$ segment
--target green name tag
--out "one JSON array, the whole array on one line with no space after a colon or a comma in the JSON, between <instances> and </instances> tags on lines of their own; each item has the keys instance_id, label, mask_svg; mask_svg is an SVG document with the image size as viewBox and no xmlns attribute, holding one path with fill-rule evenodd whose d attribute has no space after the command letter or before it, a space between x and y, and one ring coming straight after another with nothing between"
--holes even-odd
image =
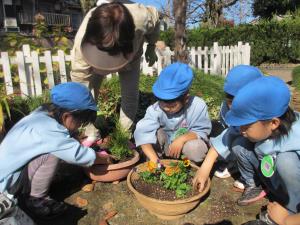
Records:
<instances>
[{"instance_id":1,"label":"green name tag","mask_svg":"<svg viewBox=\"0 0 300 225\"><path fill-rule=\"evenodd\" d=\"M260 167L262 174L266 177L272 177L274 173L275 169L275 163L273 157L271 155L268 155L264 156L261 162Z\"/></svg>"}]
</instances>

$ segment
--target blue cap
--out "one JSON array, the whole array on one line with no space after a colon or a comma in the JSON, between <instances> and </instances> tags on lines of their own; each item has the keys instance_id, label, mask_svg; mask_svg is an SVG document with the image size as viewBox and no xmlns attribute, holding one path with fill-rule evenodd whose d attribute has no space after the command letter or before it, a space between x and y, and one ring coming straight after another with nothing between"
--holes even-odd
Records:
<instances>
[{"instance_id":1,"label":"blue cap","mask_svg":"<svg viewBox=\"0 0 300 225\"><path fill-rule=\"evenodd\" d=\"M244 86L253 81L263 76L263 73L257 68L253 66L245 65L239 65L234 67L228 72L228 73L225 80L224 87L224 91L229 94L233 96L235 96L240 89Z\"/></svg>"},{"instance_id":2,"label":"blue cap","mask_svg":"<svg viewBox=\"0 0 300 225\"><path fill-rule=\"evenodd\" d=\"M170 100L175 99L180 96L184 94L189 88L192 82L193 78L193 72L191 68L186 64L176 62L164 68L161 72L158 78L154 84L152 88L154 95L159 98L165 100Z\"/></svg>"},{"instance_id":3,"label":"blue cap","mask_svg":"<svg viewBox=\"0 0 300 225\"><path fill-rule=\"evenodd\" d=\"M232 126L237 126L246 125L261 120L266 120L282 116L287 110L289 105L290 97L290 93L289 89L283 80L279 78L272 76L264 76L250 83L241 89L237 94L233 100L232 106L229 112L225 115L225 122Z\"/></svg>"},{"instance_id":4,"label":"blue cap","mask_svg":"<svg viewBox=\"0 0 300 225\"><path fill-rule=\"evenodd\" d=\"M89 109L92 110L97 111L97 106L91 93L87 87L79 83L73 82L66 82L68 83L64 83L54 86L51 91L51 102L58 106L69 110L85 110Z\"/></svg>"}]
</instances>

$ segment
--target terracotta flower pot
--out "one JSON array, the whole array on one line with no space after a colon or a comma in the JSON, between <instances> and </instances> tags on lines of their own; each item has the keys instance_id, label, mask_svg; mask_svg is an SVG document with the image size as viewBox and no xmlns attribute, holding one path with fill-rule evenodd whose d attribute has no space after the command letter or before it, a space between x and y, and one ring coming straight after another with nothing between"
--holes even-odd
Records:
<instances>
[{"instance_id":1,"label":"terracotta flower pot","mask_svg":"<svg viewBox=\"0 0 300 225\"><path fill-rule=\"evenodd\" d=\"M202 196L203 196L209 191L210 187L210 180L208 180L207 184L204 190L196 195L189 198L171 201L160 200L153 198L147 196L139 192L133 187L132 182L135 180L139 179L138 173L132 170L127 177L127 184L130 190L133 192L139 203L151 213L161 219L170 220L176 219L181 217L196 207L200 201ZM146 162L137 166L137 171L143 171L146 167ZM162 160L163 165L170 162L175 160ZM194 168L198 169L198 167L194 165L190 165Z\"/></svg>"},{"instance_id":2,"label":"terracotta flower pot","mask_svg":"<svg viewBox=\"0 0 300 225\"><path fill-rule=\"evenodd\" d=\"M94 165L90 167L85 169L86 174L93 180L103 182L109 182L118 181L123 179L127 176L130 171L134 166L137 161L138 163L139 157L140 159L138 152L135 150L133 150L134 154L134 157L127 161L115 164L105 165Z\"/></svg>"}]
</instances>

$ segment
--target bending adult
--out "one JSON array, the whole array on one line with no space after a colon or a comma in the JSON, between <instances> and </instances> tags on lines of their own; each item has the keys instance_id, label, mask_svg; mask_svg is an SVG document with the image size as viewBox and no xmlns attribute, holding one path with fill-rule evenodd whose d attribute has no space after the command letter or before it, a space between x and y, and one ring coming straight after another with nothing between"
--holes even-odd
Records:
<instances>
[{"instance_id":1,"label":"bending adult","mask_svg":"<svg viewBox=\"0 0 300 225\"><path fill-rule=\"evenodd\" d=\"M122 3L118 2L105 3L90 10L85 17L76 35L72 52L72 68L71 75L72 81L79 82L87 86L91 90L96 100L98 97L99 89L104 76L118 71L121 85L121 98L120 121L122 126L127 129L131 127L137 111L139 93L138 84L139 86L140 64L144 41L148 42L147 49L145 53L146 59L151 67L157 59L155 52L155 44L158 39L159 33L159 17L158 12L154 7L146 6L128 1L122 1ZM98 130L91 124L86 127L86 133L87 138L82 144L89 146L96 141L99 136Z\"/></svg>"}]
</instances>

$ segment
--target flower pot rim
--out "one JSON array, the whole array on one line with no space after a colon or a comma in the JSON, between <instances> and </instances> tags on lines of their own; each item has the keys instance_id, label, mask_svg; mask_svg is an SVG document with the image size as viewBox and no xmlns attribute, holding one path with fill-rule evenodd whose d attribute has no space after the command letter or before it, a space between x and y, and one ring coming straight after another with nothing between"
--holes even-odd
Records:
<instances>
[{"instance_id":1,"label":"flower pot rim","mask_svg":"<svg viewBox=\"0 0 300 225\"><path fill-rule=\"evenodd\" d=\"M122 168L128 167L134 164L139 161L139 153L134 149L132 149L134 155L131 159L120 163L105 165L97 164L92 166L101 167L105 167L107 171L108 170L116 170Z\"/></svg>"},{"instance_id":2,"label":"flower pot rim","mask_svg":"<svg viewBox=\"0 0 300 225\"><path fill-rule=\"evenodd\" d=\"M176 200L161 200L150 197L147 196L137 191L133 186L131 181L131 177L134 172L133 168L129 173L127 177L127 184L129 188L135 195L139 195L146 199L159 203L167 204L172 205L176 204L180 204L188 202L192 202L197 200L204 196L209 190L210 188L211 183L210 178L208 178L207 183L203 191L198 193L198 194L188 198ZM162 162L165 161L173 161L175 162L179 160L161 160ZM191 164L192 167L198 169L199 167L193 164ZM143 163L138 165L137 166L137 167L143 164L145 163Z\"/></svg>"}]
</instances>

